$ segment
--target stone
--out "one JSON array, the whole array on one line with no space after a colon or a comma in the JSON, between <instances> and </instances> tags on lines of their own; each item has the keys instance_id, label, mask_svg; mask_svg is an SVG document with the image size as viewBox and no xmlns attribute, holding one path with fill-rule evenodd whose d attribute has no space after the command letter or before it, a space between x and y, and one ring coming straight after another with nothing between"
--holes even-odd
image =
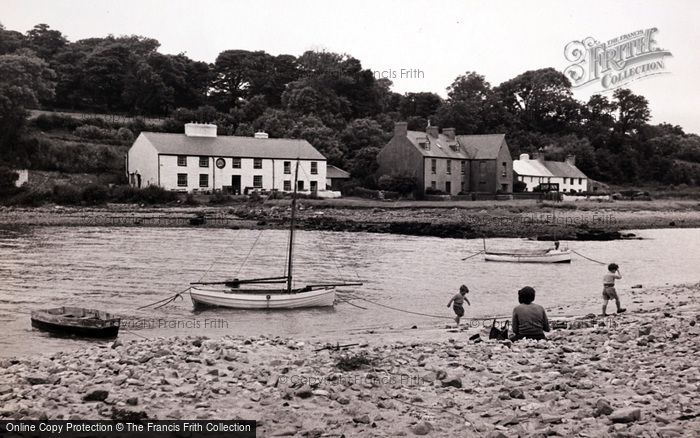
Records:
<instances>
[{"instance_id":1,"label":"stone","mask_svg":"<svg viewBox=\"0 0 700 438\"><path fill-rule=\"evenodd\" d=\"M370 416L366 414L364 415L358 416L354 416L353 418L353 422L356 423L365 424L369 424L371 421L369 417Z\"/></svg>"},{"instance_id":2,"label":"stone","mask_svg":"<svg viewBox=\"0 0 700 438\"><path fill-rule=\"evenodd\" d=\"M134 406L138 405L138 398L136 397L131 397L126 400L126 403L129 405Z\"/></svg>"},{"instance_id":3,"label":"stone","mask_svg":"<svg viewBox=\"0 0 700 438\"><path fill-rule=\"evenodd\" d=\"M433 429L433 427L431 423L424 421L422 421L413 426L411 430L413 434L418 435L426 435L430 433Z\"/></svg>"},{"instance_id":4,"label":"stone","mask_svg":"<svg viewBox=\"0 0 700 438\"><path fill-rule=\"evenodd\" d=\"M6 385L1 385L0 388L0 395L3 395L11 393L13 391L11 387Z\"/></svg>"},{"instance_id":5,"label":"stone","mask_svg":"<svg viewBox=\"0 0 700 438\"><path fill-rule=\"evenodd\" d=\"M443 387L447 387L462 388L462 380L458 377L449 377L451 378L447 378L442 381L442 385Z\"/></svg>"},{"instance_id":6,"label":"stone","mask_svg":"<svg viewBox=\"0 0 700 438\"><path fill-rule=\"evenodd\" d=\"M33 374L35 375L30 375L26 377L27 382L32 385L36 385L47 384L49 383L49 377L48 375L38 374Z\"/></svg>"},{"instance_id":7,"label":"stone","mask_svg":"<svg viewBox=\"0 0 700 438\"><path fill-rule=\"evenodd\" d=\"M509 396L512 398L519 399L525 399L525 395L523 391L520 389L519 388L515 388L509 392Z\"/></svg>"},{"instance_id":8,"label":"stone","mask_svg":"<svg viewBox=\"0 0 700 438\"><path fill-rule=\"evenodd\" d=\"M552 424L561 423L563 419L563 417L559 415L554 415L542 414L541 417L541 421L546 424Z\"/></svg>"},{"instance_id":9,"label":"stone","mask_svg":"<svg viewBox=\"0 0 700 438\"><path fill-rule=\"evenodd\" d=\"M593 414L595 418L604 415L610 415L613 411L613 409L608 401L604 399L599 399L596 403Z\"/></svg>"},{"instance_id":10,"label":"stone","mask_svg":"<svg viewBox=\"0 0 700 438\"><path fill-rule=\"evenodd\" d=\"M343 396L341 396L336 399L336 400L339 404L343 405L347 405L351 402L350 401L347 397Z\"/></svg>"},{"instance_id":11,"label":"stone","mask_svg":"<svg viewBox=\"0 0 700 438\"><path fill-rule=\"evenodd\" d=\"M97 390L93 390L89 392L83 397L83 401L87 402L92 401L98 401L102 402L106 400L110 393L106 390L98 389Z\"/></svg>"},{"instance_id":12,"label":"stone","mask_svg":"<svg viewBox=\"0 0 700 438\"><path fill-rule=\"evenodd\" d=\"M638 329L638 332L639 336L646 336L650 334L651 332L652 327L649 325L645 326L643 326Z\"/></svg>"},{"instance_id":13,"label":"stone","mask_svg":"<svg viewBox=\"0 0 700 438\"><path fill-rule=\"evenodd\" d=\"M303 399L311 397L313 395L313 391L309 385L305 385L303 386L294 392L295 396L296 396Z\"/></svg>"},{"instance_id":14,"label":"stone","mask_svg":"<svg viewBox=\"0 0 700 438\"><path fill-rule=\"evenodd\" d=\"M610 414L609 417L613 423L629 423L641 420L641 413L640 409L636 408L625 408L623 409L617 410Z\"/></svg>"}]
</instances>

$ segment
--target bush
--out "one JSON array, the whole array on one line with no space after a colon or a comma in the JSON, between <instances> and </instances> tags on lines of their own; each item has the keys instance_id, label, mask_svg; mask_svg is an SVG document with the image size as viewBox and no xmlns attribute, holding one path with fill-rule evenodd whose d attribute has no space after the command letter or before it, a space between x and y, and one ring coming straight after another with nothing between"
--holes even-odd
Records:
<instances>
[{"instance_id":1,"label":"bush","mask_svg":"<svg viewBox=\"0 0 700 438\"><path fill-rule=\"evenodd\" d=\"M516 193L520 193L524 192L527 187L526 183L522 181L517 180L513 182L513 192Z\"/></svg>"},{"instance_id":2,"label":"bush","mask_svg":"<svg viewBox=\"0 0 700 438\"><path fill-rule=\"evenodd\" d=\"M187 193L184 203L186 205L195 206L200 204L195 198L193 194L191 193Z\"/></svg>"},{"instance_id":3,"label":"bush","mask_svg":"<svg viewBox=\"0 0 700 438\"><path fill-rule=\"evenodd\" d=\"M417 179L415 177L402 175L382 175L378 181L378 186L380 189L399 193L400 194L408 194L414 192L418 185Z\"/></svg>"},{"instance_id":4,"label":"bush","mask_svg":"<svg viewBox=\"0 0 700 438\"><path fill-rule=\"evenodd\" d=\"M6 205L27 206L31 206L33 207L43 205L50 197L50 193L35 190L23 189L18 189L14 195L10 196L2 202Z\"/></svg>"},{"instance_id":5,"label":"bush","mask_svg":"<svg viewBox=\"0 0 700 438\"><path fill-rule=\"evenodd\" d=\"M178 200L178 194L175 192L169 191L157 186L150 186L140 189L129 186L114 186L112 189L110 194L111 202L120 203L156 204L173 202Z\"/></svg>"},{"instance_id":6,"label":"bush","mask_svg":"<svg viewBox=\"0 0 700 438\"><path fill-rule=\"evenodd\" d=\"M54 185L51 195L51 199L54 203L62 205L77 205L81 204L82 200L82 195L81 190L77 187L72 185L63 184L59 185Z\"/></svg>"},{"instance_id":7,"label":"bush","mask_svg":"<svg viewBox=\"0 0 700 438\"><path fill-rule=\"evenodd\" d=\"M225 194L221 192L214 192L214 194L210 197L209 202L211 204L217 204L217 205L229 203L233 201L233 198L229 195Z\"/></svg>"},{"instance_id":8,"label":"bush","mask_svg":"<svg viewBox=\"0 0 700 438\"><path fill-rule=\"evenodd\" d=\"M34 121L34 125L44 131L49 131L58 129L67 130L73 130L82 124L81 122L74 117L57 114L40 114Z\"/></svg>"},{"instance_id":9,"label":"bush","mask_svg":"<svg viewBox=\"0 0 700 438\"><path fill-rule=\"evenodd\" d=\"M425 194L428 195L447 195L447 193L439 189L431 188L433 187L429 187L425 189Z\"/></svg>"},{"instance_id":10,"label":"bush","mask_svg":"<svg viewBox=\"0 0 700 438\"><path fill-rule=\"evenodd\" d=\"M130 129L124 127L120 127L122 128L119 128L116 134L116 138L121 141L125 143L133 143L134 139L134 135Z\"/></svg>"},{"instance_id":11,"label":"bush","mask_svg":"<svg viewBox=\"0 0 700 438\"><path fill-rule=\"evenodd\" d=\"M103 204L107 202L110 198L109 189L105 186L97 184L91 184L84 188L81 192L81 198L84 203L88 205Z\"/></svg>"},{"instance_id":12,"label":"bush","mask_svg":"<svg viewBox=\"0 0 700 438\"><path fill-rule=\"evenodd\" d=\"M82 138L98 140L103 139L117 139L117 131L110 129L106 129L91 125L83 125L75 129L73 133L77 136Z\"/></svg>"}]
</instances>

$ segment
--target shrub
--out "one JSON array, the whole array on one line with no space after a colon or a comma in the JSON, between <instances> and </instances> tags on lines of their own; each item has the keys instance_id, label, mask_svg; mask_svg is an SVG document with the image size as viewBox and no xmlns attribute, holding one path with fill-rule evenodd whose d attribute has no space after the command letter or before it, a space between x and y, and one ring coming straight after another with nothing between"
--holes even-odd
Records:
<instances>
[{"instance_id":1,"label":"shrub","mask_svg":"<svg viewBox=\"0 0 700 438\"><path fill-rule=\"evenodd\" d=\"M91 139L117 139L117 131L110 129L106 129L91 125L83 125L75 129L73 133L77 136L82 138Z\"/></svg>"},{"instance_id":2,"label":"shrub","mask_svg":"<svg viewBox=\"0 0 700 438\"><path fill-rule=\"evenodd\" d=\"M134 135L130 129L123 127L122 127L118 129L116 136L117 139L122 141L125 143L133 143L134 139Z\"/></svg>"},{"instance_id":3,"label":"shrub","mask_svg":"<svg viewBox=\"0 0 700 438\"><path fill-rule=\"evenodd\" d=\"M81 198L84 203L88 205L102 204L107 202L110 198L109 194L109 190L107 186L96 184L91 184L83 188L81 192Z\"/></svg>"},{"instance_id":4,"label":"shrub","mask_svg":"<svg viewBox=\"0 0 700 438\"><path fill-rule=\"evenodd\" d=\"M429 187L425 189L425 194L428 195L446 195L447 193L439 189L431 188L433 187Z\"/></svg>"},{"instance_id":5,"label":"shrub","mask_svg":"<svg viewBox=\"0 0 700 438\"><path fill-rule=\"evenodd\" d=\"M217 205L230 203L233 199L230 195L225 194L221 192L214 192L214 194L210 197L209 202L211 204L217 204Z\"/></svg>"},{"instance_id":6,"label":"shrub","mask_svg":"<svg viewBox=\"0 0 700 438\"><path fill-rule=\"evenodd\" d=\"M195 206L200 204L195 198L193 194L191 193L187 193L184 203L186 205Z\"/></svg>"},{"instance_id":7,"label":"shrub","mask_svg":"<svg viewBox=\"0 0 700 438\"><path fill-rule=\"evenodd\" d=\"M515 193L519 193L524 192L527 187L526 183L522 181L517 180L513 182L513 192Z\"/></svg>"},{"instance_id":8,"label":"shrub","mask_svg":"<svg viewBox=\"0 0 700 438\"><path fill-rule=\"evenodd\" d=\"M112 202L119 203L157 204L177 201L179 195L175 192L169 191L157 186L150 186L140 189L129 186L123 185L121 186L114 186L111 191L110 196Z\"/></svg>"},{"instance_id":9,"label":"shrub","mask_svg":"<svg viewBox=\"0 0 700 438\"><path fill-rule=\"evenodd\" d=\"M69 130L73 130L79 126L80 126L81 122L75 118L69 116L57 114L40 114L34 121L35 126L44 131L49 131L57 129Z\"/></svg>"},{"instance_id":10,"label":"shrub","mask_svg":"<svg viewBox=\"0 0 700 438\"><path fill-rule=\"evenodd\" d=\"M36 190L24 189L18 189L18 191L13 195L5 199L3 203L7 205L28 206L39 206L45 203L48 198L50 198L50 193Z\"/></svg>"},{"instance_id":11,"label":"shrub","mask_svg":"<svg viewBox=\"0 0 700 438\"><path fill-rule=\"evenodd\" d=\"M72 185L63 184L59 185L54 186L51 194L51 198L54 203L62 205L79 205L82 201L82 194L79 188Z\"/></svg>"},{"instance_id":12,"label":"shrub","mask_svg":"<svg viewBox=\"0 0 700 438\"><path fill-rule=\"evenodd\" d=\"M382 175L378 181L378 186L380 189L399 193L400 194L408 194L414 192L418 185L417 179L415 177L403 175Z\"/></svg>"}]
</instances>

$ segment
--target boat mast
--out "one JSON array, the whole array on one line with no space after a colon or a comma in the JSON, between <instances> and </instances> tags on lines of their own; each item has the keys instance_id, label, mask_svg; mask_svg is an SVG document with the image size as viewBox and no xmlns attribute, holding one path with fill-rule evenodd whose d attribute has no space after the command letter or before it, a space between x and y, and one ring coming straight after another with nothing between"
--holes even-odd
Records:
<instances>
[{"instance_id":1,"label":"boat mast","mask_svg":"<svg viewBox=\"0 0 700 438\"><path fill-rule=\"evenodd\" d=\"M299 159L296 160L295 172L293 192L291 204L291 213L290 230L288 250L287 283L287 292L292 293L292 271L293 263L292 258L293 254L294 234L296 207L296 199L298 183Z\"/></svg>"}]
</instances>

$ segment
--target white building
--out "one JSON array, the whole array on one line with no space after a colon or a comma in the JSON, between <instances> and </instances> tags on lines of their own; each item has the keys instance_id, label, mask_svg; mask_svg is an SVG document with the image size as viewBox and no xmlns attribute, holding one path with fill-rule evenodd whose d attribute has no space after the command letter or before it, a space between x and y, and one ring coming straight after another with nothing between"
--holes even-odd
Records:
<instances>
[{"instance_id":1,"label":"white building","mask_svg":"<svg viewBox=\"0 0 700 438\"><path fill-rule=\"evenodd\" d=\"M553 161L548 161L544 160L543 155L538 152L531 160L528 154L521 154L519 160L513 160L513 168L518 180L526 184L526 191L532 191L541 184L556 184L559 192L584 192L588 191L588 177L575 166L575 157L571 155L567 157L565 162Z\"/></svg>"},{"instance_id":2,"label":"white building","mask_svg":"<svg viewBox=\"0 0 700 438\"><path fill-rule=\"evenodd\" d=\"M20 187L27 183L28 183L29 175L28 169L18 169L13 171L18 174L18 178L15 182L16 187Z\"/></svg>"},{"instance_id":3,"label":"white building","mask_svg":"<svg viewBox=\"0 0 700 438\"><path fill-rule=\"evenodd\" d=\"M185 134L142 132L128 151L126 166L130 185L137 187L156 185L166 189L191 192L196 191L229 190L234 193L244 193L255 189L266 190L292 191L296 161L299 160L298 190L310 192L326 189L326 158L306 140L268 138L267 133L256 133L254 137L218 136L216 125L190 123L185 125Z\"/></svg>"}]
</instances>

